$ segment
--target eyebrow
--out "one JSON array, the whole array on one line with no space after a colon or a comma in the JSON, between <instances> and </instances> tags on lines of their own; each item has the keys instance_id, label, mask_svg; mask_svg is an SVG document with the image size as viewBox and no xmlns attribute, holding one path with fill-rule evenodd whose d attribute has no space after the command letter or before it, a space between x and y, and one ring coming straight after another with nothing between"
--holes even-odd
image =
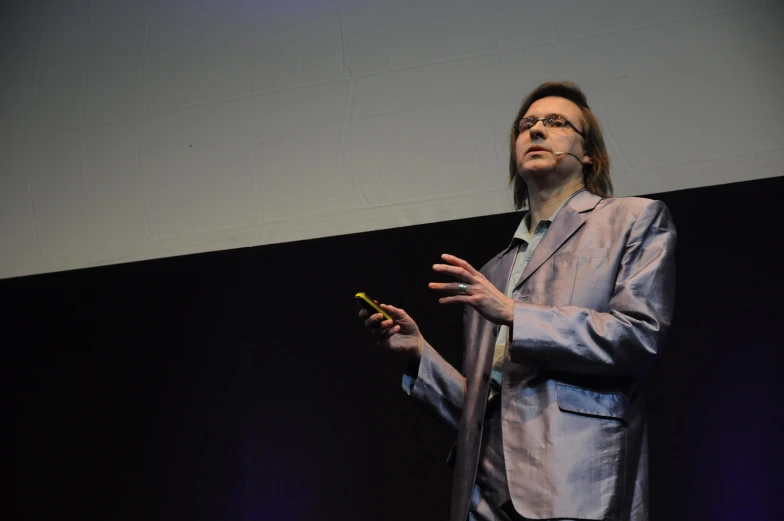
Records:
<instances>
[{"instance_id":1,"label":"eyebrow","mask_svg":"<svg viewBox=\"0 0 784 521\"><path fill-rule=\"evenodd\" d=\"M543 116L542 115L542 120L543 118L554 117L559 117L564 119L569 120L565 115L557 113L550 113ZM533 117L537 117L532 115L528 115L521 119L525 119Z\"/></svg>"}]
</instances>

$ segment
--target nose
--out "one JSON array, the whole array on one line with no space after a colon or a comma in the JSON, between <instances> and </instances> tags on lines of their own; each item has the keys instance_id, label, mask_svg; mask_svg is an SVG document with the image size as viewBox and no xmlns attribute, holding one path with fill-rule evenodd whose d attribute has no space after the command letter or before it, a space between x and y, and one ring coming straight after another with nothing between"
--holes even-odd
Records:
<instances>
[{"instance_id":1,"label":"nose","mask_svg":"<svg viewBox=\"0 0 784 521\"><path fill-rule=\"evenodd\" d=\"M529 129L529 137L532 142L537 139L541 139L545 137L545 127L542 121L540 119L534 126Z\"/></svg>"}]
</instances>

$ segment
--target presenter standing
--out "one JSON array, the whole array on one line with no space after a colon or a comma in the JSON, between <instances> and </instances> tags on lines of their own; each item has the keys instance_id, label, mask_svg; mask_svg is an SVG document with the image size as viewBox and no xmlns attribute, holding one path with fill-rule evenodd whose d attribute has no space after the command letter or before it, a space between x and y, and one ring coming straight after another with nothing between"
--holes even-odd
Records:
<instances>
[{"instance_id":1,"label":"presenter standing","mask_svg":"<svg viewBox=\"0 0 784 521\"><path fill-rule=\"evenodd\" d=\"M648 459L646 419L641 383L666 339L673 311L675 226L664 203L640 198L613 198L609 159L597 120L578 86L567 82L542 84L525 98L513 122L510 138L510 178L516 208L529 208L508 246L478 270L460 258L445 254L433 270L455 281L429 284L443 303L464 305L464 370L455 369L425 340L416 323L402 308L381 304L393 320L361 310L360 315L380 345L409 359L403 379L403 390L453 430L456 436L451 521L544 519L573 520L648 520Z\"/></svg>"}]
</instances>

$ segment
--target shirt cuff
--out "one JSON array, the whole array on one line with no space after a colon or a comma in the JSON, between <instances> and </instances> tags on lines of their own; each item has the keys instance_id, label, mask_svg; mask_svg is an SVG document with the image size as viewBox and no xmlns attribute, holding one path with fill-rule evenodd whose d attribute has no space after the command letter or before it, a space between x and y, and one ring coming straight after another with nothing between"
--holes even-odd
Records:
<instances>
[{"instance_id":1,"label":"shirt cuff","mask_svg":"<svg viewBox=\"0 0 784 521\"><path fill-rule=\"evenodd\" d=\"M405 372L402 377L402 388L406 394L410 395L417 378L410 375Z\"/></svg>"}]
</instances>

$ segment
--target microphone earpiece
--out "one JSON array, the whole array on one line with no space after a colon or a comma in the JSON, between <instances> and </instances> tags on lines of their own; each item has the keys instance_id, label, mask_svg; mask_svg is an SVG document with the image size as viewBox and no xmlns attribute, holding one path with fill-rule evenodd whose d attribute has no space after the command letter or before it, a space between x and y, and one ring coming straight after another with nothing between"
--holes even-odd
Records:
<instances>
[{"instance_id":1,"label":"microphone earpiece","mask_svg":"<svg viewBox=\"0 0 784 521\"><path fill-rule=\"evenodd\" d=\"M565 155L569 155L573 157L582 163L581 159L577 156L576 155L569 152L565 152L561 151L562 152L553 152L554 155L558 157L564 156Z\"/></svg>"}]
</instances>

